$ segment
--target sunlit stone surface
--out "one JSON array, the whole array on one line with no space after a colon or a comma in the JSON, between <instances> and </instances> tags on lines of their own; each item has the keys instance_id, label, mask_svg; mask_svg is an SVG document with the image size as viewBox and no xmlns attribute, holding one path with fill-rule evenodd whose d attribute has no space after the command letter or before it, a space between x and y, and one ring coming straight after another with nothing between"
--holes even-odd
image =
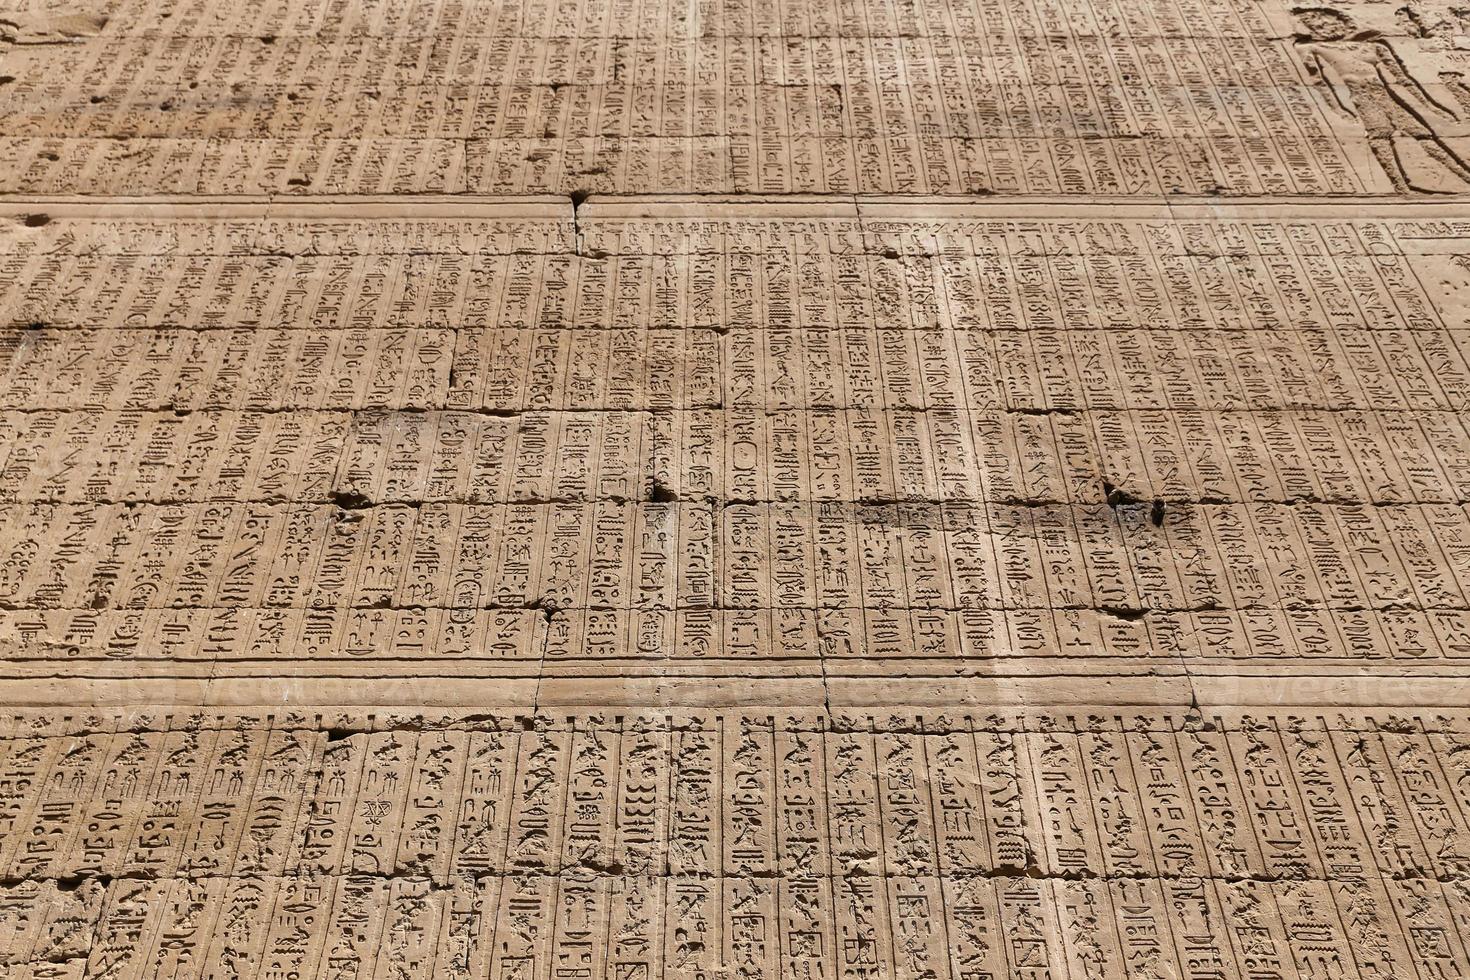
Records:
<instances>
[{"instance_id":1,"label":"sunlit stone surface","mask_svg":"<svg viewBox=\"0 0 1470 980\"><path fill-rule=\"evenodd\" d=\"M0 978L623 980L1409 980L1470 976L1470 12L1442 2L1283 4L1276 0L1017 0L134 3L1 2L0 25Z\"/></svg>"}]
</instances>

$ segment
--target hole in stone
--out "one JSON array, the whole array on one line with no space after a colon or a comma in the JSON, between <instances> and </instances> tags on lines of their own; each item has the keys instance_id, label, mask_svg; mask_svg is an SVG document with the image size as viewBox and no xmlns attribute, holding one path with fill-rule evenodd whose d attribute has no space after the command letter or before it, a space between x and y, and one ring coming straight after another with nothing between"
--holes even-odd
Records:
<instances>
[{"instance_id":1,"label":"hole in stone","mask_svg":"<svg viewBox=\"0 0 1470 980\"><path fill-rule=\"evenodd\" d=\"M345 510L353 510L364 509L372 506L372 501L367 497L359 492L350 490L334 490L329 493L329 500L339 508Z\"/></svg>"},{"instance_id":2,"label":"hole in stone","mask_svg":"<svg viewBox=\"0 0 1470 980\"><path fill-rule=\"evenodd\" d=\"M1102 484L1104 499L1108 506L1115 508L1123 505L1142 502L1138 498L1104 478Z\"/></svg>"}]
</instances>

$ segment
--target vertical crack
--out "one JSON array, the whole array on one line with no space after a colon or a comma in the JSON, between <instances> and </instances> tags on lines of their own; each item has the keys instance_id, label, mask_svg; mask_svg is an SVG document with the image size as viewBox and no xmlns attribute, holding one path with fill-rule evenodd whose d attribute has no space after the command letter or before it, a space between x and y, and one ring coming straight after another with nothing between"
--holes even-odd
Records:
<instances>
[{"instance_id":1,"label":"vertical crack","mask_svg":"<svg viewBox=\"0 0 1470 980\"><path fill-rule=\"evenodd\" d=\"M830 677L827 662L827 655L825 639L822 630L821 608L817 608L814 612L814 628L816 636L816 647L822 687L823 705L827 718L831 718L832 711Z\"/></svg>"},{"instance_id":2,"label":"vertical crack","mask_svg":"<svg viewBox=\"0 0 1470 980\"><path fill-rule=\"evenodd\" d=\"M531 712L533 716L539 714L542 690L545 674L549 649L551 631L555 617L555 609L548 608L546 612L544 630L537 665L536 678L533 695Z\"/></svg>"}]
</instances>

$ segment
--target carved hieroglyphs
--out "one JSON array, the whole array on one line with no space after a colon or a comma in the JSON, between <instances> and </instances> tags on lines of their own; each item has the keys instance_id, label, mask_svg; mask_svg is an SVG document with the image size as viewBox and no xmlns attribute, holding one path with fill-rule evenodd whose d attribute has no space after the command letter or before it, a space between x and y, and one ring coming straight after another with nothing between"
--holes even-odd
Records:
<instances>
[{"instance_id":1,"label":"carved hieroglyphs","mask_svg":"<svg viewBox=\"0 0 1470 980\"><path fill-rule=\"evenodd\" d=\"M916 220L887 214L647 217L586 203L576 218L374 219L62 217L16 233L5 314L15 323L3 420L9 452L0 471L7 531L0 634L10 676L92 677L127 701L168 702L176 686L246 704L315 677L440 678L429 703L487 703L477 681L574 688L576 680L723 677L767 681L775 703L826 703L837 688L931 683L979 675L1093 674L1271 684L1281 673L1354 677L1374 663L1402 676L1453 675L1470 655L1470 435L1470 333L1463 329L1470 243L1454 221L1330 212L1281 220L1246 210L1040 216L996 210Z\"/></svg>"},{"instance_id":2,"label":"carved hieroglyphs","mask_svg":"<svg viewBox=\"0 0 1470 980\"><path fill-rule=\"evenodd\" d=\"M659 980L1085 980L1119 978L1424 980L1470 975L1470 64L1470 13L1438 0L921 0L272 2L22 1L0 15L0 978Z\"/></svg>"},{"instance_id":3,"label":"carved hieroglyphs","mask_svg":"<svg viewBox=\"0 0 1470 980\"><path fill-rule=\"evenodd\" d=\"M694 976L726 970L744 977L1452 976L1465 969L1470 912L1465 787L1470 784L1470 716L1129 714L762 714L725 711L627 715L481 715L467 722L429 716L193 715L18 719L4 744L4 786L34 789L0 796L9 880L0 896L12 964L76 963L25 975L337 976L344 967L375 976Z\"/></svg>"}]
</instances>

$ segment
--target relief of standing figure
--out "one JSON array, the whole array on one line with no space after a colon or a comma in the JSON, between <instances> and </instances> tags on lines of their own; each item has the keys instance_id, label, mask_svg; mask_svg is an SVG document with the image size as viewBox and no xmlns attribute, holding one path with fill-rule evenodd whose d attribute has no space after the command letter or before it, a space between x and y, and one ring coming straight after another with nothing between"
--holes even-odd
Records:
<instances>
[{"instance_id":1,"label":"relief of standing figure","mask_svg":"<svg viewBox=\"0 0 1470 980\"><path fill-rule=\"evenodd\" d=\"M1376 31L1359 29L1353 19L1340 11L1324 8L1296 8L1293 13L1306 30L1295 41L1308 72L1326 86L1339 110L1361 122L1378 161L1398 184L1426 192L1455 193L1470 190L1470 165L1464 157L1463 122L1456 110L1439 100L1409 71L1388 40Z\"/></svg>"}]
</instances>

